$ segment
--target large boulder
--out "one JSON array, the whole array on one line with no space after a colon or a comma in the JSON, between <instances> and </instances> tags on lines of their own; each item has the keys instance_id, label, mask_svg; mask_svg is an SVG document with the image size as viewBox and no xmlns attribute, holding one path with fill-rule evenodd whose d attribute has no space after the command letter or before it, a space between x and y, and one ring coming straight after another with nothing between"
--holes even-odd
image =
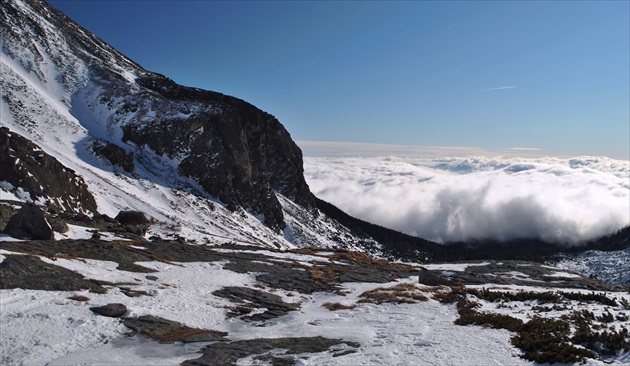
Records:
<instances>
[{"instance_id":1,"label":"large boulder","mask_svg":"<svg viewBox=\"0 0 630 366\"><path fill-rule=\"evenodd\" d=\"M424 285L431 286L448 286L453 284L452 282L443 276L432 271L426 269L422 267L419 271L419 283Z\"/></svg>"},{"instance_id":2,"label":"large boulder","mask_svg":"<svg viewBox=\"0 0 630 366\"><path fill-rule=\"evenodd\" d=\"M120 211L115 218L120 224L125 225L141 225L150 223L149 219L146 216L143 212L139 211Z\"/></svg>"},{"instance_id":3,"label":"large boulder","mask_svg":"<svg viewBox=\"0 0 630 366\"><path fill-rule=\"evenodd\" d=\"M17 213L10 218L4 230L5 233L19 239L34 240L54 240L54 233L52 227L47 221L44 212L38 207L33 204L25 204Z\"/></svg>"},{"instance_id":4,"label":"large boulder","mask_svg":"<svg viewBox=\"0 0 630 366\"><path fill-rule=\"evenodd\" d=\"M118 303L110 303L104 306L94 307L90 307L91 311L97 314L108 317L121 317L127 313L128 309L124 304Z\"/></svg>"}]
</instances>

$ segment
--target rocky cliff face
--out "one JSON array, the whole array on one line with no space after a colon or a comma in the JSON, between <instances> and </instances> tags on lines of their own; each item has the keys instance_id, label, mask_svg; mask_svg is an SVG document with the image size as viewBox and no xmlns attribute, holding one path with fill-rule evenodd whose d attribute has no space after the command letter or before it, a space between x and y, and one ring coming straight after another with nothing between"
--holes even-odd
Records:
<instances>
[{"instance_id":1,"label":"rocky cliff face","mask_svg":"<svg viewBox=\"0 0 630 366\"><path fill-rule=\"evenodd\" d=\"M284 226L281 207L273 191L280 193L301 205L313 206L313 198L303 178L302 155L288 133L276 118L241 100L218 93L180 86L169 79L160 75L154 74L137 79L137 83L148 90L152 99L166 99L199 106L212 106L212 109L193 113L188 110L188 116L149 124L127 124L122 126L123 140L130 141L139 146L146 145L158 153L181 159L178 168L180 174L193 178L208 192L230 206L248 207L264 215L266 224L281 230ZM132 104L133 109L142 107Z\"/></svg>"},{"instance_id":2,"label":"rocky cliff face","mask_svg":"<svg viewBox=\"0 0 630 366\"><path fill-rule=\"evenodd\" d=\"M95 150L83 146L107 146L116 148L116 155L125 159L124 170L131 175L139 169L152 171L155 175L183 177L224 203L231 209L243 208L258 216L270 228L277 232L285 227L282 208L275 194L279 193L306 207L314 207L314 200L303 177L301 152L282 125L272 116L241 100L218 93L181 86L161 75L147 71L41 0L5 0L0 10L2 45L3 106L2 125L23 133L29 138L67 140L70 133L75 138L74 144L83 160L93 158L82 153L93 154ZM65 135L56 130L53 137L42 134L42 124L64 124L70 132Z\"/></svg>"},{"instance_id":3,"label":"rocky cliff face","mask_svg":"<svg viewBox=\"0 0 630 366\"><path fill-rule=\"evenodd\" d=\"M45 204L47 207L62 211L95 213L97 206L94 198L82 178L76 175L74 171L65 167L56 159L49 155L36 145L16 133L10 133L8 129L0 126L0 182L8 186L8 190L18 196L23 196L28 200Z\"/></svg>"}]
</instances>

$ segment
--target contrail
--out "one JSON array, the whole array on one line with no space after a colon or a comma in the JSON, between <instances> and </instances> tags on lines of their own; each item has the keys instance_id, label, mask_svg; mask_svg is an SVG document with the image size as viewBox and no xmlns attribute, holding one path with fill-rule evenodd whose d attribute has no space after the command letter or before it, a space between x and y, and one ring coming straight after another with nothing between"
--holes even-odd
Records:
<instances>
[{"instance_id":1,"label":"contrail","mask_svg":"<svg viewBox=\"0 0 630 366\"><path fill-rule=\"evenodd\" d=\"M509 86L496 87L492 88L482 89L480 91L484 92L489 91L493 91L509 89L515 88L517 87L516 85L513 85Z\"/></svg>"}]
</instances>

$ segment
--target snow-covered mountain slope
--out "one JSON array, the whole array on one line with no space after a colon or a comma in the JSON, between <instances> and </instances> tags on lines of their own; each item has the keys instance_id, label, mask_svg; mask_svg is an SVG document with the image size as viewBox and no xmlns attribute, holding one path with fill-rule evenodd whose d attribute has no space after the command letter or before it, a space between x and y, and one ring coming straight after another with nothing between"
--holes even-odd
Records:
<instances>
[{"instance_id":1,"label":"snow-covered mountain slope","mask_svg":"<svg viewBox=\"0 0 630 366\"><path fill-rule=\"evenodd\" d=\"M359 240L346 229L318 212L303 177L301 153L286 131L274 117L240 100L217 93L179 86L165 77L147 71L42 1L36 0L4 0L0 13L2 99L0 103L0 125L31 141L40 149L83 179L96 201L98 212L114 217L120 210L138 210L144 212L159 225L167 226L180 236L195 241L225 242L231 240L280 247L319 245L337 246L342 238L348 247L358 247ZM25 188L3 183L0 189L1 199L27 199L44 204L52 198L34 190L20 195Z\"/></svg>"},{"instance_id":2,"label":"snow-covered mountain slope","mask_svg":"<svg viewBox=\"0 0 630 366\"><path fill-rule=\"evenodd\" d=\"M203 365L265 364L322 365L388 364L475 365L585 361L588 365L628 363L628 312L630 304L626 286L606 284L553 267L513 261L433 264L427 267L375 258L365 253L411 259L460 258L462 254L489 255L464 248L447 248L352 218L335 207L312 196L304 180L300 152L282 126L273 117L240 100L215 93L179 86L163 76L148 72L40 0L3 0L0 12L2 98L0 102L0 226L5 226L28 210L51 235L40 240L21 240L0 233L0 363L10 365L162 364ZM141 211L150 217L139 225L110 218L122 210ZM45 213L25 201L47 209Z\"/></svg>"}]
</instances>

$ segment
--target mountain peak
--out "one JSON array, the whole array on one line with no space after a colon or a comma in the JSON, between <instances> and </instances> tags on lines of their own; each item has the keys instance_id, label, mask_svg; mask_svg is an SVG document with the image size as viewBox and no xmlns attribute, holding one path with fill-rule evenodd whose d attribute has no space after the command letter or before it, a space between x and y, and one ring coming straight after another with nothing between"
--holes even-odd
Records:
<instances>
[{"instance_id":1,"label":"mountain peak","mask_svg":"<svg viewBox=\"0 0 630 366\"><path fill-rule=\"evenodd\" d=\"M2 4L2 75L5 82L2 125L58 150L75 149L80 157L93 164L94 146L105 144L116 146L135 159L135 171L127 173L141 177L143 169L166 180L168 185L181 184L186 181L221 201L231 209L242 208L260 217L268 227L279 233L285 226L281 205L274 193L279 193L307 207L312 207L314 201L303 176L301 151L277 119L244 101L215 92L182 86L160 74L149 72L44 2L37 0L9 0ZM32 109L40 109L41 113L34 114Z\"/></svg>"}]
</instances>

